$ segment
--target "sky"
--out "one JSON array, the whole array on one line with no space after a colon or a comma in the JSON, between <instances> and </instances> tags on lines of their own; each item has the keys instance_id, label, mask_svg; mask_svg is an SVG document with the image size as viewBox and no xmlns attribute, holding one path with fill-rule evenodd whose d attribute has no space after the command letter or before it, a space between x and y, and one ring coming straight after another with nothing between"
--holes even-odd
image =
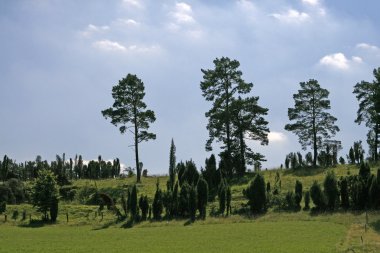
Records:
<instances>
[{"instance_id":1,"label":"sky","mask_svg":"<svg viewBox=\"0 0 380 253\"><path fill-rule=\"evenodd\" d=\"M154 110L157 120L149 129L156 134L158 139L140 144L140 158L149 174L164 174L168 172L170 142L173 137L177 150L177 161L194 159L199 170L210 153L205 151L205 144L208 137L206 112L212 107L202 96L200 85L202 78L201 69L212 69L214 58L228 57L239 61L244 80L255 84L250 95L261 97L258 104L269 109L267 118L270 130L268 147L249 141L251 149L265 155L267 162L263 163L263 168L273 168L283 163L286 154L302 150L296 135L283 129L288 122L287 109L294 106L292 95L298 91L300 82L317 79L322 87L330 90L331 114L338 118L337 124L341 130L334 138L342 141L343 149L340 153L344 158L354 141L363 140L365 149L367 129L354 123L358 104L352 90L356 82L373 80L372 69L380 67L380 18L377 12L380 2L376 0L359 1L351 0L212 0L206 1L194 0L182 1L162 0L98 0L84 1L62 0L2 0L0 6L0 156L7 155L18 162L35 159L38 154L48 161L54 160L56 155L65 153L67 158L81 154L85 160L97 159L100 154L105 161L118 157L125 166L134 166L134 152L130 145L134 142L131 135L121 135L117 128L102 116L101 111L113 104L111 88L129 73L135 74L144 82L146 94L144 99L149 109ZM214 154L218 153L218 144L214 144Z\"/></svg>"}]
</instances>

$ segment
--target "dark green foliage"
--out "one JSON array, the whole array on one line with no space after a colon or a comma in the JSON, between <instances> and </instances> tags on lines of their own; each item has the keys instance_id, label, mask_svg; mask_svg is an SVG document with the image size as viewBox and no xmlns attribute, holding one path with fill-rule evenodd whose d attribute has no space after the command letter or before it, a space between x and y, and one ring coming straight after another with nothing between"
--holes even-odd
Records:
<instances>
[{"instance_id":1,"label":"dark green foliage","mask_svg":"<svg viewBox=\"0 0 380 253\"><path fill-rule=\"evenodd\" d=\"M220 180L220 173L218 173L216 164L216 160L214 154L212 154L208 159L206 158L205 164L205 168L206 169L202 170L202 174L203 178L207 181L209 192L209 199L210 201L214 200L214 199L217 194L218 188L218 184Z\"/></svg>"},{"instance_id":2,"label":"dark green foliage","mask_svg":"<svg viewBox=\"0 0 380 253\"><path fill-rule=\"evenodd\" d=\"M339 183L340 189L341 207L346 210L348 209L350 205L349 201L348 186L347 178L346 177L342 177Z\"/></svg>"},{"instance_id":3,"label":"dark green foliage","mask_svg":"<svg viewBox=\"0 0 380 253\"><path fill-rule=\"evenodd\" d=\"M317 210L324 210L326 206L326 202L325 197L320 186L317 182L318 181L314 181L314 182L310 189L310 195L313 202Z\"/></svg>"},{"instance_id":4,"label":"dark green foliage","mask_svg":"<svg viewBox=\"0 0 380 253\"><path fill-rule=\"evenodd\" d=\"M133 219L135 220L137 216L138 208L137 192L137 188L135 184L132 188L132 191L131 191L129 203L130 203L130 211L132 218Z\"/></svg>"},{"instance_id":5,"label":"dark green foliage","mask_svg":"<svg viewBox=\"0 0 380 253\"><path fill-rule=\"evenodd\" d=\"M305 192L304 200L305 206L304 205L304 210L309 210L310 208L310 192L308 191Z\"/></svg>"},{"instance_id":6,"label":"dark green foliage","mask_svg":"<svg viewBox=\"0 0 380 253\"><path fill-rule=\"evenodd\" d=\"M347 160L348 159L350 164L355 164L355 158L354 149L351 147L349 151L349 155L347 156Z\"/></svg>"},{"instance_id":7,"label":"dark green foliage","mask_svg":"<svg viewBox=\"0 0 380 253\"><path fill-rule=\"evenodd\" d=\"M227 184L226 191L226 201L227 217L231 212L231 202L232 198L231 189Z\"/></svg>"},{"instance_id":8,"label":"dark green foliage","mask_svg":"<svg viewBox=\"0 0 380 253\"><path fill-rule=\"evenodd\" d=\"M339 200L339 191L335 174L333 171L329 171L326 176L323 183L324 187L324 194L326 198L327 202L327 206L330 210L334 210Z\"/></svg>"},{"instance_id":9,"label":"dark green foliage","mask_svg":"<svg viewBox=\"0 0 380 253\"><path fill-rule=\"evenodd\" d=\"M299 142L305 150L307 146L311 146L314 152L313 165L316 166L317 162L318 151L321 146L323 139L328 139L339 131L339 128L334 124L337 119L326 111L331 108L329 98L328 100L329 91L325 89L321 88L317 80L310 79L308 82L300 82L301 89L297 92L299 93L293 95L295 103L294 108L288 108L288 116L290 121L295 121L295 123L286 125L284 129L294 132L299 138Z\"/></svg>"},{"instance_id":10,"label":"dark green foliage","mask_svg":"<svg viewBox=\"0 0 380 253\"><path fill-rule=\"evenodd\" d=\"M77 187L75 186L70 185L66 185L59 188L59 193L62 200L69 201L73 201L76 195L77 191Z\"/></svg>"},{"instance_id":11,"label":"dark green foliage","mask_svg":"<svg viewBox=\"0 0 380 253\"><path fill-rule=\"evenodd\" d=\"M370 174L370 167L368 163L362 163L361 162L359 171L359 175L363 180L367 180L369 178Z\"/></svg>"},{"instance_id":12,"label":"dark green foliage","mask_svg":"<svg viewBox=\"0 0 380 253\"><path fill-rule=\"evenodd\" d=\"M140 206L142 216L141 217L143 221L147 219L148 212L149 206L148 199L146 195L145 196L141 195L139 202L139 208Z\"/></svg>"},{"instance_id":13,"label":"dark green foliage","mask_svg":"<svg viewBox=\"0 0 380 253\"><path fill-rule=\"evenodd\" d=\"M12 218L15 222L18 218L19 214L18 210L14 210L12 214Z\"/></svg>"},{"instance_id":14,"label":"dark green foliage","mask_svg":"<svg viewBox=\"0 0 380 253\"><path fill-rule=\"evenodd\" d=\"M354 157L357 164L360 164L364 162L364 150L362 146L362 141L357 141L359 142L354 142L353 149L354 153Z\"/></svg>"},{"instance_id":15,"label":"dark green foliage","mask_svg":"<svg viewBox=\"0 0 380 253\"><path fill-rule=\"evenodd\" d=\"M301 204L303 194L302 189L303 189L302 184L300 181L296 180L295 189L295 193L294 197L295 203L297 209L300 210L301 207L300 202Z\"/></svg>"},{"instance_id":16,"label":"dark green foliage","mask_svg":"<svg viewBox=\"0 0 380 253\"><path fill-rule=\"evenodd\" d=\"M206 180L202 178L200 178L197 185L198 203L198 208L200 216L203 219L205 219L206 215L206 210L208 199L208 185Z\"/></svg>"},{"instance_id":17,"label":"dark green foliage","mask_svg":"<svg viewBox=\"0 0 380 253\"><path fill-rule=\"evenodd\" d=\"M186 217L188 216L190 211L189 208L189 200L190 190L191 186L186 181L182 184L180 192L178 209L179 215L183 216L181 217Z\"/></svg>"},{"instance_id":18,"label":"dark green foliage","mask_svg":"<svg viewBox=\"0 0 380 253\"><path fill-rule=\"evenodd\" d=\"M226 207L226 186L224 181L221 181L218 188L218 193L219 209L219 213L223 215L225 215L224 214Z\"/></svg>"},{"instance_id":19,"label":"dark green foliage","mask_svg":"<svg viewBox=\"0 0 380 253\"><path fill-rule=\"evenodd\" d=\"M172 192L174 187L175 182L176 172L176 154L175 156L176 149L173 138L171 141L169 160L169 187Z\"/></svg>"},{"instance_id":20,"label":"dark green foliage","mask_svg":"<svg viewBox=\"0 0 380 253\"><path fill-rule=\"evenodd\" d=\"M0 214L1 214L6 211L6 203L7 202L3 201L1 202L0 203Z\"/></svg>"},{"instance_id":21,"label":"dark green foliage","mask_svg":"<svg viewBox=\"0 0 380 253\"><path fill-rule=\"evenodd\" d=\"M376 177L373 176L371 182L369 190L369 195L370 205L372 208L376 208L380 207L380 189L379 184Z\"/></svg>"},{"instance_id":22,"label":"dark green foliage","mask_svg":"<svg viewBox=\"0 0 380 253\"><path fill-rule=\"evenodd\" d=\"M235 164L238 173L244 173L246 159L251 160L258 155L254 153L246 146L244 138L247 137L254 140L259 140L264 144L268 143L267 135L269 131L266 125L268 124L262 116L267 114L268 109L257 106L258 97L247 97L243 98L239 96L249 93L253 87L253 83L246 83L242 78L242 72L238 69L241 64L237 61L224 57L220 59L214 59L215 68L211 70L201 70L203 74L203 80L200 84L202 94L207 101L213 102L212 108L205 114L209 121L207 128L209 132L209 139L206 144L206 150L212 150L212 144L214 140L223 143L222 149L225 154L225 168L232 169L232 158L235 157L237 161ZM226 176L230 177L232 173L228 173Z\"/></svg>"},{"instance_id":23,"label":"dark green foliage","mask_svg":"<svg viewBox=\"0 0 380 253\"><path fill-rule=\"evenodd\" d=\"M191 186L190 189L189 197L189 201L188 206L189 204L190 219L193 221L195 221L196 212L197 208L197 191L195 187L193 186Z\"/></svg>"},{"instance_id":24,"label":"dark green foliage","mask_svg":"<svg viewBox=\"0 0 380 253\"><path fill-rule=\"evenodd\" d=\"M266 187L266 191L268 195L271 191L271 186L269 181L268 181Z\"/></svg>"},{"instance_id":25,"label":"dark green foliage","mask_svg":"<svg viewBox=\"0 0 380 253\"><path fill-rule=\"evenodd\" d=\"M162 198L163 206L165 210L165 215L167 218L171 218L173 216L172 211L172 199L173 195L171 190L170 189L170 181L168 181L167 184L168 190L164 192L162 192Z\"/></svg>"},{"instance_id":26,"label":"dark green foliage","mask_svg":"<svg viewBox=\"0 0 380 253\"><path fill-rule=\"evenodd\" d=\"M339 158L339 162L342 166L343 165L346 163L344 158L342 157Z\"/></svg>"},{"instance_id":27,"label":"dark green foliage","mask_svg":"<svg viewBox=\"0 0 380 253\"><path fill-rule=\"evenodd\" d=\"M185 180L188 184L192 185L196 185L198 181L199 177L199 173L194 162L191 159L190 161L186 161L185 165L179 165L179 169L181 170L181 174L179 174L180 178L180 185L182 185Z\"/></svg>"},{"instance_id":28,"label":"dark green foliage","mask_svg":"<svg viewBox=\"0 0 380 253\"><path fill-rule=\"evenodd\" d=\"M313 156L311 152L308 152L305 157L306 163L306 165L310 166L311 164L312 166L313 160Z\"/></svg>"},{"instance_id":29,"label":"dark green foliage","mask_svg":"<svg viewBox=\"0 0 380 253\"><path fill-rule=\"evenodd\" d=\"M39 207L36 209L44 214L44 220L48 220L47 212L49 211L52 206L53 202L58 200L58 186L56 180L56 178L51 171L43 170L38 172L38 176L36 180L33 188L32 199L33 206Z\"/></svg>"},{"instance_id":30,"label":"dark green foliage","mask_svg":"<svg viewBox=\"0 0 380 253\"><path fill-rule=\"evenodd\" d=\"M292 192L288 191L285 197L286 203L285 210L298 210L298 207L296 201L296 195Z\"/></svg>"},{"instance_id":31,"label":"dark green foliage","mask_svg":"<svg viewBox=\"0 0 380 253\"><path fill-rule=\"evenodd\" d=\"M58 214L58 198L53 198L51 203L50 212L50 217L52 223L56 222Z\"/></svg>"},{"instance_id":32,"label":"dark green foliage","mask_svg":"<svg viewBox=\"0 0 380 253\"><path fill-rule=\"evenodd\" d=\"M119 84L114 86L112 90L112 96L114 100L113 106L107 109L102 111L103 117L111 119L111 123L116 126L120 125L119 131L123 134L130 130L134 136L135 160L136 164L137 182L140 182L141 174L141 170L139 158L139 151L138 146L141 142L156 138L156 135L147 131L149 128L149 124L154 122L156 120L154 112L146 109L147 107L143 100L145 95L144 84L136 75L128 74L126 77L119 81Z\"/></svg>"},{"instance_id":33,"label":"dark green foliage","mask_svg":"<svg viewBox=\"0 0 380 253\"><path fill-rule=\"evenodd\" d=\"M380 110L379 102L380 94L380 68L373 70L373 74L376 79L372 82L362 81L354 86L354 93L359 103L359 107L357 113L356 123L360 124L364 121L366 126L370 129L368 135L368 142L370 147L372 159L376 162L378 160L379 132L379 126L380 120L379 116Z\"/></svg>"},{"instance_id":34,"label":"dark green foliage","mask_svg":"<svg viewBox=\"0 0 380 253\"><path fill-rule=\"evenodd\" d=\"M127 217L128 215L128 206L127 202L128 203L126 198L124 194L122 194L121 199L121 205L124 212L124 216Z\"/></svg>"},{"instance_id":35,"label":"dark green foliage","mask_svg":"<svg viewBox=\"0 0 380 253\"><path fill-rule=\"evenodd\" d=\"M157 180L157 186L156 191L153 202L152 206L153 218L153 219L158 220L160 220L162 215L163 209L162 191L161 191L159 187L159 183Z\"/></svg>"},{"instance_id":36,"label":"dark green foliage","mask_svg":"<svg viewBox=\"0 0 380 253\"><path fill-rule=\"evenodd\" d=\"M3 162L1 163L0 172L0 178L3 182L7 180L8 176L9 166L9 162L10 162L8 157L6 156L8 155L4 155Z\"/></svg>"},{"instance_id":37,"label":"dark green foliage","mask_svg":"<svg viewBox=\"0 0 380 253\"><path fill-rule=\"evenodd\" d=\"M263 176L259 173L258 173L250 183L246 191L246 196L249 200L248 203L252 212L255 213L259 213L265 210L266 196L265 181Z\"/></svg>"},{"instance_id":38,"label":"dark green foliage","mask_svg":"<svg viewBox=\"0 0 380 253\"><path fill-rule=\"evenodd\" d=\"M172 200L171 211L171 215L175 217L178 215L178 209L179 203L178 194L178 190L179 184L178 186L178 181L177 181L174 187L174 189L172 195Z\"/></svg>"}]
</instances>

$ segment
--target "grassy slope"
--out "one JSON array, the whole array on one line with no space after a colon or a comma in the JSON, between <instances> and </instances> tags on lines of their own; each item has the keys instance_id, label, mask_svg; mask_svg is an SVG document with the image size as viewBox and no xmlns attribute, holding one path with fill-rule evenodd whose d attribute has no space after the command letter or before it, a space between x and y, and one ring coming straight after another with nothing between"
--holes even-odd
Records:
<instances>
[{"instance_id":1,"label":"grassy slope","mask_svg":"<svg viewBox=\"0 0 380 253\"><path fill-rule=\"evenodd\" d=\"M57 225L32 228L28 227L29 214L26 221L19 220L15 222L11 219L12 211L17 209L20 213L24 210L31 214L33 219L38 219L40 215L30 205L8 206L8 223L0 223L1 252L23 252L26 248L31 252L43 252L40 248L46 248L45 252L63 252L69 249L75 249L75 252L88 252L93 248L101 251L109 248L108 252L117 252L127 250L133 250L141 252L220 252L222 246L224 251L241 252L344 252L351 247L357 252L380 252L380 212L370 212L369 217L369 222L372 226L365 231L365 213L338 213L313 216L308 212L289 213L285 212L280 213L271 211L262 216L249 219L237 215L227 218L215 218L209 217L204 221L197 221L194 225L184 226L185 221L155 222L146 222L139 224L132 229L121 229L122 224L116 224L113 213L105 212L103 220L95 214L97 206L88 206L67 204L61 203L59 221ZM322 182L327 170L321 170L294 171L280 170L283 192L293 189L296 178L303 183L304 189L308 189L314 180ZM107 188L123 188L134 184L134 178L95 181L98 189ZM242 197L242 190L247 187L249 176L246 180L242 180L232 186L233 198L233 204L236 208L247 201ZM140 194L147 194L152 199L156 186L157 177L142 178L143 183L138 186ZM340 166L334 170L338 177L344 175L358 173L358 169L353 166ZM263 171L265 178L273 186L276 171ZM74 183L79 187L96 184L94 180L79 180ZM161 188L165 188L167 177L160 177ZM70 222L66 223L66 212L69 212Z\"/></svg>"}]
</instances>

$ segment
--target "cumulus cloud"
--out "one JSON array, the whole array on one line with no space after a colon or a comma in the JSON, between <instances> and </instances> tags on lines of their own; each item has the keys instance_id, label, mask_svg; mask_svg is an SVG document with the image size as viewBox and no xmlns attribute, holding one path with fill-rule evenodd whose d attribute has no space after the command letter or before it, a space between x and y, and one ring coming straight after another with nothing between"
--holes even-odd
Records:
<instances>
[{"instance_id":1,"label":"cumulus cloud","mask_svg":"<svg viewBox=\"0 0 380 253\"><path fill-rule=\"evenodd\" d=\"M360 43L356 45L356 48L370 50L372 50L376 51L380 50L380 48L374 45L369 44L365 43Z\"/></svg>"},{"instance_id":2,"label":"cumulus cloud","mask_svg":"<svg viewBox=\"0 0 380 253\"><path fill-rule=\"evenodd\" d=\"M95 33L103 32L108 30L111 28L108 26L98 26L91 24L89 24L84 31L81 32L82 35L86 37L87 37Z\"/></svg>"},{"instance_id":3,"label":"cumulus cloud","mask_svg":"<svg viewBox=\"0 0 380 253\"><path fill-rule=\"evenodd\" d=\"M286 12L282 13L277 13L271 14L271 16L282 22L291 23L300 23L309 20L310 16L310 15L304 12L300 12L294 9L290 9Z\"/></svg>"},{"instance_id":4,"label":"cumulus cloud","mask_svg":"<svg viewBox=\"0 0 380 253\"><path fill-rule=\"evenodd\" d=\"M116 23L125 25L130 26L136 26L140 25L140 23L133 19L123 19L119 18L121 19L117 19Z\"/></svg>"},{"instance_id":5,"label":"cumulus cloud","mask_svg":"<svg viewBox=\"0 0 380 253\"><path fill-rule=\"evenodd\" d=\"M93 45L94 47L102 50L111 51L126 51L126 47L117 42L108 40L101 40L93 43Z\"/></svg>"},{"instance_id":6,"label":"cumulus cloud","mask_svg":"<svg viewBox=\"0 0 380 253\"><path fill-rule=\"evenodd\" d=\"M333 54L327 55L320 59L319 63L322 65L329 67L330 67L341 70L346 70L350 68L350 64L353 63L362 63L363 61L361 57L355 56L354 56L350 59L349 59L342 53L337 53Z\"/></svg>"},{"instance_id":7,"label":"cumulus cloud","mask_svg":"<svg viewBox=\"0 0 380 253\"><path fill-rule=\"evenodd\" d=\"M105 51L110 51L129 52L140 52L142 53L155 51L159 50L159 46L148 46L150 47L135 45L125 46L120 43L115 41L105 40L101 40L93 43L93 46L98 49Z\"/></svg>"},{"instance_id":8,"label":"cumulus cloud","mask_svg":"<svg viewBox=\"0 0 380 253\"><path fill-rule=\"evenodd\" d=\"M171 15L174 19L177 24L190 24L195 22L195 20L192 15L192 8L190 5L183 2L179 2L181 3L176 3L175 7L173 12L171 12Z\"/></svg>"},{"instance_id":9,"label":"cumulus cloud","mask_svg":"<svg viewBox=\"0 0 380 253\"><path fill-rule=\"evenodd\" d=\"M284 133L280 132L273 132L273 131L268 134L269 143L281 143L286 141L287 139L286 135Z\"/></svg>"},{"instance_id":10,"label":"cumulus cloud","mask_svg":"<svg viewBox=\"0 0 380 253\"><path fill-rule=\"evenodd\" d=\"M302 3L313 6L317 6L319 4L319 0L302 0Z\"/></svg>"},{"instance_id":11,"label":"cumulus cloud","mask_svg":"<svg viewBox=\"0 0 380 253\"><path fill-rule=\"evenodd\" d=\"M139 0L124 0L122 1L124 5L125 3L125 5L137 8L142 8L144 7L141 1Z\"/></svg>"}]
</instances>

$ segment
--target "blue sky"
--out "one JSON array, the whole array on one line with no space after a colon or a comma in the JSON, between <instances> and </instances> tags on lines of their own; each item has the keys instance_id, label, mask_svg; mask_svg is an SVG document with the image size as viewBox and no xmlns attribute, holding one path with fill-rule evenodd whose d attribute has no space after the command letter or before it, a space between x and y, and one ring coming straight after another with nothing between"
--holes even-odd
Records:
<instances>
[{"instance_id":1,"label":"blue sky","mask_svg":"<svg viewBox=\"0 0 380 253\"><path fill-rule=\"evenodd\" d=\"M126 166L133 166L132 136L120 134L116 128L103 118L100 111L112 105L111 88L129 73L137 74L145 83L147 106L155 111L157 120L150 129L157 134L157 140L141 144L141 159L150 173L161 174L167 172L171 137L176 143L178 160L193 159L199 167L204 165L204 159L209 156L204 147L208 134L206 128L207 120L203 114L212 106L202 98L199 84L202 79L201 68L212 68L212 61L217 57L226 56L240 61L244 79L255 84L251 95L260 96L259 104L269 109L270 145L263 148L256 143L250 143L253 149L263 153L268 160L263 166L269 168L280 165L288 152L302 150L295 135L284 130L284 125L288 123L287 108L293 106L292 95L299 89L299 82L313 78L330 91L332 114L337 117L341 132L335 137L343 143L341 155L345 156L353 141L366 139L367 129L354 123L358 103L352 93L354 84L362 80L372 81L372 70L380 66L380 19L377 13L380 3L374 0L368 1L340 0L333 1L311 0L291 0L180 1L126 0L100 1L19 0L0 2L1 59L0 64L0 155L6 154L19 162L35 159L36 155L41 155L43 159L54 160L56 154L66 153L67 158L81 153L85 160L96 159L99 154L105 159L119 157Z\"/></svg>"}]
</instances>

